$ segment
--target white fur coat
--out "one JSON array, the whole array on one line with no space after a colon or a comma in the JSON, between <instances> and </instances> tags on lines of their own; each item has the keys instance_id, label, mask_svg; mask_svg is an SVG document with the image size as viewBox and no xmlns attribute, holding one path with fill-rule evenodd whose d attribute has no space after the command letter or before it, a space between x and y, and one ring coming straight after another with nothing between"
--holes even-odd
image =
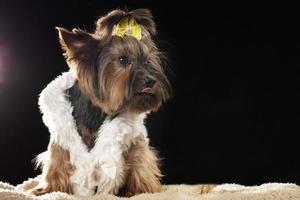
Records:
<instances>
[{"instance_id":1,"label":"white fur coat","mask_svg":"<svg viewBox=\"0 0 300 200\"><path fill-rule=\"evenodd\" d=\"M59 145L70 153L70 162L75 168L75 172L70 179L72 184L73 190L76 195L85 196L93 195L97 187L97 193L106 193L115 194L122 185L124 181L124 164L123 152L127 150L136 139L142 137L148 142L147 133L144 123L145 114L136 115L125 113L121 114L112 120L106 119L98 130L98 135L94 146L89 152L77 131L76 124L72 115L73 109L64 92L68 89L72 87L76 80L74 73L70 72L65 72L54 80L44 89L40 95L39 102L40 109L43 115L43 120L45 124L49 129L50 133L50 142L54 142ZM39 155L37 159L43 166L43 177L45 177L49 160L49 146L47 151ZM45 187L46 182L40 183ZM100 178L95 178L96 173Z\"/></svg>"}]
</instances>

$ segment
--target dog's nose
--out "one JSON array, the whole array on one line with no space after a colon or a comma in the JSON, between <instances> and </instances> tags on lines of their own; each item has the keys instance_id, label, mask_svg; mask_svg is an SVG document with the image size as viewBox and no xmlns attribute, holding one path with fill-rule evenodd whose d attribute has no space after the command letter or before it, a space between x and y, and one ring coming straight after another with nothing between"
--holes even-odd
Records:
<instances>
[{"instance_id":1,"label":"dog's nose","mask_svg":"<svg viewBox=\"0 0 300 200\"><path fill-rule=\"evenodd\" d=\"M146 76L145 81L145 86L148 87L152 88L156 82L157 81L153 78L149 76Z\"/></svg>"}]
</instances>

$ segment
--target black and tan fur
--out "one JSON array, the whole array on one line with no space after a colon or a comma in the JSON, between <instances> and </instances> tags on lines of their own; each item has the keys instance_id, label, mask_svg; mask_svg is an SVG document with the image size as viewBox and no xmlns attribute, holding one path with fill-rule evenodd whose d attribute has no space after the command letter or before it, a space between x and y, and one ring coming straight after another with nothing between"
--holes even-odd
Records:
<instances>
[{"instance_id":1,"label":"black and tan fur","mask_svg":"<svg viewBox=\"0 0 300 200\"><path fill-rule=\"evenodd\" d=\"M155 111L159 108L161 104L169 98L170 90L170 86L163 69L160 52L156 46L152 38L156 33L155 24L150 11L145 9L139 9L128 12L120 10L115 10L100 18L96 23L96 28L95 32L91 33L78 29L73 29L71 32L63 28L57 28L59 35L59 41L64 51L64 55L69 65L77 74L77 80L74 86L65 92L73 108L73 116L76 122L77 129L84 143L90 151L93 147L97 136L97 131L107 116L112 119L119 114L123 112L140 113L150 111ZM158 160L156 154L150 146L143 140L138 140L124 155L126 166L126 179L122 190L122 195L131 196L140 193L147 192L151 193L161 191L160 177L162 176L157 163ZM45 188L35 188L33 193L38 195L54 191L59 191L72 194L72 187L69 181L71 175L74 168L69 162L68 151L63 149L58 144L52 143L51 148L50 165L46 174L46 179L48 186ZM130 36L120 37L112 35L113 27L119 23L125 17L134 18L142 29L142 38L139 42L136 38ZM145 88L148 88L147 92L143 92Z\"/></svg>"}]
</instances>

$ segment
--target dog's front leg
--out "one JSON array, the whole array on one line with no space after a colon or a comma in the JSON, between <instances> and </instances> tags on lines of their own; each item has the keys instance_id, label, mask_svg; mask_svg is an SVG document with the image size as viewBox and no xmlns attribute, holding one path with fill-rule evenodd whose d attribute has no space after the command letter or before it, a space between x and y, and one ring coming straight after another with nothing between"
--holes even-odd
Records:
<instances>
[{"instance_id":1,"label":"dog's front leg","mask_svg":"<svg viewBox=\"0 0 300 200\"><path fill-rule=\"evenodd\" d=\"M122 195L127 196L132 196L136 194L143 193L153 193L161 191L161 185L160 180L161 174L157 164L158 160L154 150L141 138L134 144L131 147L125 156L125 160L127 168L127 170L124 189L123 187L121 191Z\"/></svg>"},{"instance_id":2,"label":"dog's front leg","mask_svg":"<svg viewBox=\"0 0 300 200\"><path fill-rule=\"evenodd\" d=\"M43 179L44 185L42 186L40 185L33 189L32 193L36 195L42 195L46 193L58 191L73 194L73 192L72 187L70 182L70 178L73 173L75 169L70 163L70 156L68 151L62 148L62 147L55 143L51 143L49 146L48 151L49 155L48 162L44 163L43 164Z\"/></svg>"}]
</instances>

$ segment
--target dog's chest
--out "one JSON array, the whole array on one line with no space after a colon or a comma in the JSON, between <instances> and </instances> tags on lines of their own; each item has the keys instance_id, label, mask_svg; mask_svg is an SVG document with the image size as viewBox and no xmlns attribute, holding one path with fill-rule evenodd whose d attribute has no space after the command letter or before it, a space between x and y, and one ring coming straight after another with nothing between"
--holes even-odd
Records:
<instances>
[{"instance_id":1,"label":"dog's chest","mask_svg":"<svg viewBox=\"0 0 300 200\"><path fill-rule=\"evenodd\" d=\"M117 117L112 120L105 120L103 124L99 130L99 134L94 146L89 152L78 152L76 148L70 149L70 158L76 169L74 174L71 178L71 181L74 187L74 192L78 194L90 195L94 193L96 188L101 193L108 193L115 194L124 182L125 172L125 163L123 155L137 138L144 137L146 140L146 130L140 117L133 117L127 114L122 115Z\"/></svg>"},{"instance_id":2,"label":"dog's chest","mask_svg":"<svg viewBox=\"0 0 300 200\"><path fill-rule=\"evenodd\" d=\"M100 110L100 108L93 106L93 105L89 99L81 92L78 83L78 81L75 81L74 85L72 87L65 91L67 97L71 104L73 108L73 110L72 115L76 123L76 127L78 132L82 139L83 143L87 146L88 150L90 150L94 147L96 138L98 137L98 132L99 128L103 123L107 115Z\"/></svg>"},{"instance_id":3,"label":"dog's chest","mask_svg":"<svg viewBox=\"0 0 300 200\"><path fill-rule=\"evenodd\" d=\"M65 91L73 87L76 81L72 72L67 72L60 76L50 83L42 92L39 99L40 108L43 115L43 120L52 135L50 140L69 152L70 156L70 163L74 166L75 172L70 178L70 182L76 195L88 196L94 194L97 187L97 193L114 193L122 186L124 178L124 171L125 165L123 155L134 141L141 137L148 141L146 129L144 123L145 113L137 114L123 113L112 119L106 117L101 127L97 131L97 135L93 148L89 150L79 134L77 130L75 117L73 115L74 107L69 99L66 95ZM47 163L47 158L43 162ZM46 151L46 155L50 155Z\"/></svg>"}]
</instances>

